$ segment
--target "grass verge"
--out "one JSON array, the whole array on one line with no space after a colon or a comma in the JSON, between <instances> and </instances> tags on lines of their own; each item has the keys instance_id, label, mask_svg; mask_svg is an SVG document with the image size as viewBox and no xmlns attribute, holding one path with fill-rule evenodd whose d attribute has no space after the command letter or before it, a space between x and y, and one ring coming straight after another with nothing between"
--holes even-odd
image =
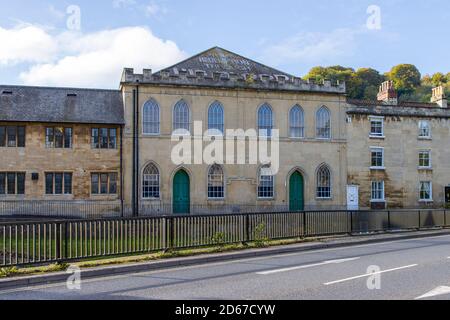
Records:
<instances>
[{"instance_id":1,"label":"grass verge","mask_svg":"<svg viewBox=\"0 0 450 320\"><path fill-rule=\"evenodd\" d=\"M159 252L142 255L135 255L112 257L106 257L98 258L72 263L61 263L37 267L28 267L20 268L14 267L0 268L0 278L27 276L40 274L64 271L71 265L75 265L82 269L106 266L148 262L166 259L171 259L179 257L197 256L206 254L221 253L246 250L247 249L264 248L317 241L319 239L313 238L298 238L294 239L269 241L258 241L244 244L222 245L218 245L209 247L194 249L171 250L166 252Z\"/></svg>"}]
</instances>

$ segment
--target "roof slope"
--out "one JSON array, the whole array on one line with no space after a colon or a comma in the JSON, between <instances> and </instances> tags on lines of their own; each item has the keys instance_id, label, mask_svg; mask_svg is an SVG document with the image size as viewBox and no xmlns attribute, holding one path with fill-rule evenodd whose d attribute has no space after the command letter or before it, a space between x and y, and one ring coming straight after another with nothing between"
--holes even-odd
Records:
<instances>
[{"instance_id":1,"label":"roof slope","mask_svg":"<svg viewBox=\"0 0 450 320\"><path fill-rule=\"evenodd\" d=\"M143 84L179 86L190 86L214 88L252 89L274 91L319 92L324 93L345 94L345 83L334 84L329 81L322 83L315 83L312 81L306 81L300 78L267 66L224 49L218 47L214 47L165 69L155 73L145 68L142 74L134 73L134 70L130 68L125 68L122 77L121 84Z\"/></svg>"},{"instance_id":2,"label":"roof slope","mask_svg":"<svg viewBox=\"0 0 450 320\"><path fill-rule=\"evenodd\" d=\"M156 75L166 72L170 72L175 68L179 70L201 70L209 73L214 72L218 72L220 73L225 72L237 74L252 74L256 76L265 75L271 76L282 75L289 77L293 77L293 75L280 71L249 59L237 54L219 47L214 47L181 62L175 65L162 70L156 73Z\"/></svg>"},{"instance_id":3,"label":"roof slope","mask_svg":"<svg viewBox=\"0 0 450 320\"><path fill-rule=\"evenodd\" d=\"M409 102L407 101L401 102L397 105L385 105L382 101L358 100L348 99L347 102L348 106L347 113L352 114L370 115L379 116L401 116L408 117L431 118L450 118L450 108L442 108L434 103L427 103Z\"/></svg>"},{"instance_id":4,"label":"roof slope","mask_svg":"<svg viewBox=\"0 0 450 320\"><path fill-rule=\"evenodd\" d=\"M123 99L120 91L116 90L83 89L67 88L34 87L18 86L10 86L0 85L0 121L48 122L61 123L81 123L104 124L124 124Z\"/></svg>"}]
</instances>

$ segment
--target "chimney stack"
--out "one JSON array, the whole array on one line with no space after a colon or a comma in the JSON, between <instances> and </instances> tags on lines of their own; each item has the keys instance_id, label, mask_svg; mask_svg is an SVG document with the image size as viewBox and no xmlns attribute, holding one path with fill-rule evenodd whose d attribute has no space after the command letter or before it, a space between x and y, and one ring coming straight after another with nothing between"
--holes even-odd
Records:
<instances>
[{"instance_id":1,"label":"chimney stack","mask_svg":"<svg viewBox=\"0 0 450 320\"><path fill-rule=\"evenodd\" d=\"M395 90L393 81L386 81L381 84L377 98L378 100L383 102L383 104L390 105L398 105L398 95L396 91Z\"/></svg>"},{"instance_id":2,"label":"chimney stack","mask_svg":"<svg viewBox=\"0 0 450 320\"><path fill-rule=\"evenodd\" d=\"M441 108L448 108L448 102L445 93L444 87L443 86L439 86L437 87L432 89L432 93L431 102L434 103L438 104Z\"/></svg>"}]
</instances>

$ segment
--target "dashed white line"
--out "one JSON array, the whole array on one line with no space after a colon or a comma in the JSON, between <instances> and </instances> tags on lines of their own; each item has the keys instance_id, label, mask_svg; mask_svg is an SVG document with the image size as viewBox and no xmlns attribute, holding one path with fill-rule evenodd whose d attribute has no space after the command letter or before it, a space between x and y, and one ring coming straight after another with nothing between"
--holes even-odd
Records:
<instances>
[{"instance_id":1,"label":"dashed white line","mask_svg":"<svg viewBox=\"0 0 450 320\"><path fill-rule=\"evenodd\" d=\"M372 273L368 273L366 274L348 278L325 283L323 284L326 286L337 284L354 280L371 276L391 272L407 269L413 268L418 266L418 264L412 264L414 265L410 265L392 269L376 272Z\"/></svg>"},{"instance_id":2,"label":"dashed white line","mask_svg":"<svg viewBox=\"0 0 450 320\"><path fill-rule=\"evenodd\" d=\"M342 263L354 261L360 259L360 257L354 257L356 258L352 258L336 260L325 261L320 263L305 265L293 267L278 269L260 272L255 273L261 275L269 275L278 273L287 272L303 269L311 268L321 266L335 264L340 264Z\"/></svg>"}]
</instances>

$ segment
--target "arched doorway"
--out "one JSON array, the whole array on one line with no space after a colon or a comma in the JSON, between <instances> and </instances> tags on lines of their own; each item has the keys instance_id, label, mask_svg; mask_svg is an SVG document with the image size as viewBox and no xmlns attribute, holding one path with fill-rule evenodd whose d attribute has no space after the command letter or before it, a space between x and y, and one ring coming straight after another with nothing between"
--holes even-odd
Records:
<instances>
[{"instance_id":1,"label":"arched doorway","mask_svg":"<svg viewBox=\"0 0 450 320\"><path fill-rule=\"evenodd\" d=\"M294 212L303 211L304 209L304 179L301 173L296 171L290 176L289 187L289 205L290 211Z\"/></svg>"},{"instance_id":2,"label":"arched doorway","mask_svg":"<svg viewBox=\"0 0 450 320\"><path fill-rule=\"evenodd\" d=\"M173 181L173 214L190 214L190 180L189 176L185 170L181 169L175 175Z\"/></svg>"}]
</instances>

